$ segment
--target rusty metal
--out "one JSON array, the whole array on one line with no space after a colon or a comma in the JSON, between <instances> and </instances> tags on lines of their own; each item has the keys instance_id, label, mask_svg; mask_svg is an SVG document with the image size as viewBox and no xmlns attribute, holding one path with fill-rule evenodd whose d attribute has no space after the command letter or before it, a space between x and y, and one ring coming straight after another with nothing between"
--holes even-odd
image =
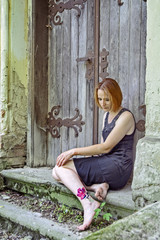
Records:
<instances>
[{"instance_id":1,"label":"rusty metal","mask_svg":"<svg viewBox=\"0 0 160 240\"><path fill-rule=\"evenodd\" d=\"M86 71L85 78L89 81L94 79L94 53L92 51L88 51L87 55L85 57L77 58L76 61L79 62L85 61L86 63Z\"/></svg>"},{"instance_id":2,"label":"rusty metal","mask_svg":"<svg viewBox=\"0 0 160 240\"><path fill-rule=\"evenodd\" d=\"M79 62L85 61L86 63L86 71L85 78L90 81L94 79L94 65L96 60L95 59L94 53L91 51L89 51L85 57L77 58L76 61ZM99 77L103 79L109 75L109 73L107 71L108 64L107 57L109 54L109 53L104 47L100 53L100 64L98 61L101 70L99 74Z\"/></svg>"},{"instance_id":3,"label":"rusty metal","mask_svg":"<svg viewBox=\"0 0 160 240\"><path fill-rule=\"evenodd\" d=\"M145 120L141 120L143 119L139 120L136 124L136 129L141 132L144 132L145 130ZM145 118L146 115L146 105L143 105L138 108L141 109L142 109L142 112Z\"/></svg>"},{"instance_id":4,"label":"rusty metal","mask_svg":"<svg viewBox=\"0 0 160 240\"><path fill-rule=\"evenodd\" d=\"M57 116L59 114L61 105L56 106L52 107L51 112L48 113L49 117L47 119L47 126L46 130L50 132L52 136L52 137L57 138L61 137L60 136L60 128L63 126L70 128L73 128L75 132L75 137L78 137L78 130L77 130L78 128L80 133L82 130L82 125L86 124L84 123L86 122L82 121L82 116L78 108L75 109L76 113L74 117L72 118L68 118L64 119L58 118L56 120L55 116Z\"/></svg>"},{"instance_id":5,"label":"rusty metal","mask_svg":"<svg viewBox=\"0 0 160 240\"><path fill-rule=\"evenodd\" d=\"M142 108L142 112L145 118L146 114L146 105L143 105L139 106L140 111Z\"/></svg>"},{"instance_id":6,"label":"rusty metal","mask_svg":"<svg viewBox=\"0 0 160 240\"><path fill-rule=\"evenodd\" d=\"M118 0L118 5L121 6L125 3L120 0Z\"/></svg>"},{"instance_id":7,"label":"rusty metal","mask_svg":"<svg viewBox=\"0 0 160 240\"><path fill-rule=\"evenodd\" d=\"M94 1L95 7L95 24L94 22L95 28L94 45L94 54L95 58L94 63L95 68L94 69L94 86L95 88L98 84L99 80L99 49L100 27L100 0L96 0ZM98 141L98 108L94 101L94 105L93 122L93 144L96 144Z\"/></svg>"},{"instance_id":8,"label":"rusty metal","mask_svg":"<svg viewBox=\"0 0 160 240\"><path fill-rule=\"evenodd\" d=\"M144 132L145 130L145 121L143 120L139 120L136 124L136 129L141 132Z\"/></svg>"},{"instance_id":9,"label":"rusty metal","mask_svg":"<svg viewBox=\"0 0 160 240\"><path fill-rule=\"evenodd\" d=\"M49 24L47 24L46 27L50 29L51 30L52 30L52 26Z\"/></svg>"},{"instance_id":10,"label":"rusty metal","mask_svg":"<svg viewBox=\"0 0 160 240\"><path fill-rule=\"evenodd\" d=\"M109 52L104 48L103 48L100 54L100 67L101 71L100 72L99 77L103 79L109 75L109 73L107 71L108 64L107 57L109 54Z\"/></svg>"},{"instance_id":11,"label":"rusty metal","mask_svg":"<svg viewBox=\"0 0 160 240\"><path fill-rule=\"evenodd\" d=\"M81 15L81 11L77 5L81 5L81 9L85 8L84 7L84 3L88 0L69 0L68 2L64 3L63 2L57 3L61 0L49 0L49 17L55 26L56 25L61 25L63 22L60 15L56 15L60 13L61 13L65 10L69 10L73 9L77 10L78 14L79 17Z\"/></svg>"}]
</instances>

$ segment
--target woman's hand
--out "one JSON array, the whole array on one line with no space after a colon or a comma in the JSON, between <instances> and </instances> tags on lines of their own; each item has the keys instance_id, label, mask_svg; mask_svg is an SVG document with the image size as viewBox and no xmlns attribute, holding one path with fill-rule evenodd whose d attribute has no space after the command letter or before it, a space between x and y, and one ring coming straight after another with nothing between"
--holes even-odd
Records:
<instances>
[{"instance_id":1,"label":"woman's hand","mask_svg":"<svg viewBox=\"0 0 160 240\"><path fill-rule=\"evenodd\" d=\"M74 156L74 150L72 149L67 151L66 151L60 154L57 158L56 163L58 167L62 166Z\"/></svg>"}]
</instances>

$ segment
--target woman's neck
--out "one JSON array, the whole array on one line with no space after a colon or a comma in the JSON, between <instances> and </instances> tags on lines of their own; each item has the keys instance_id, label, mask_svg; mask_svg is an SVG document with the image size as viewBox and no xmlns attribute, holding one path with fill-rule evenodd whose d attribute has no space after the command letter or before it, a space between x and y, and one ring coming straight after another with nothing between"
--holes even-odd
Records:
<instances>
[{"instance_id":1,"label":"woman's neck","mask_svg":"<svg viewBox=\"0 0 160 240\"><path fill-rule=\"evenodd\" d=\"M117 111L109 111L109 114L108 119L110 123L114 118L120 111L122 108L121 106L120 106Z\"/></svg>"},{"instance_id":2,"label":"woman's neck","mask_svg":"<svg viewBox=\"0 0 160 240\"><path fill-rule=\"evenodd\" d=\"M117 115L122 108L122 106L120 106L117 111L109 111L109 115L113 116L111 115Z\"/></svg>"}]
</instances>

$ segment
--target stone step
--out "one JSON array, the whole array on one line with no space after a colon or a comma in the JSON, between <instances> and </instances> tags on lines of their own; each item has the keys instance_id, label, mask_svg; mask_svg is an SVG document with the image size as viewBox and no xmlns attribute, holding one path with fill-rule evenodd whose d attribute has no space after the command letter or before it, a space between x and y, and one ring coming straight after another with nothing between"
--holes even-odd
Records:
<instances>
[{"instance_id":1,"label":"stone step","mask_svg":"<svg viewBox=\"0 0 160 240\"><path fill-rule=\"evenodd\" d=\"M27 167L23 168L14 169L6 170L2 170L1 175L4 179L5 186L8 188L19 192L28 194L42 198L42 197L50 200L65 204L71 207L76 207L74 208L82 209L80 204L77 198L62 184L56 182L52 177L52 169L47 167L37 168L32 168ZM132 199L132 194L131 187L132 186L128 185L121 190L117 191L109 191L106 198L106 203L104 210L106 212L110 212L113 216L115 218L119 219L127 216L131 214L136 211L134 203ZM94 198L94 193L90 192L90 193Z\"/></svg>"},{"instance_id":2,"label":"stone step","mask_svg":"<svg viewBox=\"0 0 160 240\"><path fill-rule=\"evenodd\" d=\"M68 228L67 224L60 224L58 223L42 217L40 213L33 212L25 209L14 204L12 204L2 200L0 200L0 225L3 229L8 230L12 233L17 233L21 236L21 233L32 236L34 240L41 240L39 239L48 240L67 240L74 239L76 240L81 239L89 235L88 231L82 232L75 232L75 233Z\"/></svg>"}]
</instances>

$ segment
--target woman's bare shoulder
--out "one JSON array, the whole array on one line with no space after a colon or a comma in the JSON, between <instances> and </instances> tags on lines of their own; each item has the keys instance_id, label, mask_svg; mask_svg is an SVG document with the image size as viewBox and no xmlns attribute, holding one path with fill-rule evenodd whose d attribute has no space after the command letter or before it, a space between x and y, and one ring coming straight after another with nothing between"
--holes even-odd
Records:
<instances>
[{"instance_id":1,"label":"woman's bare shoulder","mask_svg":"<svg viewBox=\"0 0 160 240\"><path fill-rule=\"evenodd\" d=\"M128 131L125 133L129 134L133 132L135 128L135 122L133 114L129 111L126 111L122 113L117 121L117 124L116 125L120 127L122 127Z\"/></svg>"},{"instance_id":2,"label":"woman's bare shoulder","mask_svg":"<svg viewBox=\"0 0 160 240\"><path fill-rule=\"evenodd\" d=\"M134 120L134 117L132 113L128 110L124 111L120 116L120 118L124 118L122 119L127 118L129 120Z\"/></svg>"}]
</instances>

